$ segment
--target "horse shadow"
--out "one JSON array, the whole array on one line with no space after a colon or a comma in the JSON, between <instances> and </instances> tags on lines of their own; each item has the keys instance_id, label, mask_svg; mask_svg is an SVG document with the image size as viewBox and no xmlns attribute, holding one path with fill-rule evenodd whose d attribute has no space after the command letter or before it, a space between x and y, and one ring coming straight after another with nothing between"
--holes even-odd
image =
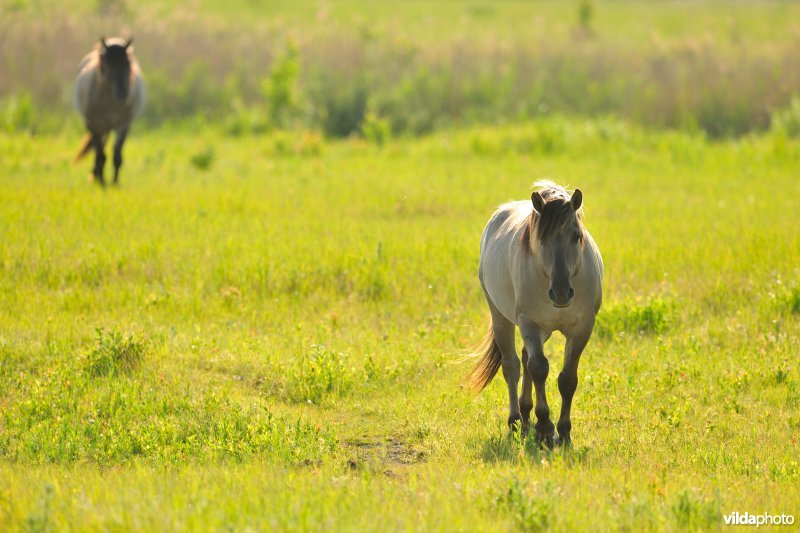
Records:
<instances>
[{"instance_id":1,"label":"horse shadow","mask_svg":"<svg viewBox=\"0 0 800 533\"><path fill-rule=\"evenodd\" d=\"M590 450L589 446L555 446L551 448L537 441L533 434L521 435L518 431L491 435L480 444L479 458L486 463L517 463L523 461L542 465L558 459L568 464L585 464L589 458Z\"/></svg>"}]
</instances>

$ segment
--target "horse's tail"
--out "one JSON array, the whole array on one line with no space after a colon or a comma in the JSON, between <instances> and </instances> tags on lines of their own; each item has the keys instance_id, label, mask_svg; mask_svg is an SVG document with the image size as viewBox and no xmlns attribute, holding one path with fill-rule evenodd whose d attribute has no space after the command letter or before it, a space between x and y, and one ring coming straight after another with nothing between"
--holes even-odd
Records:
<instances>
[{"instance_id":1,"label":"horse's tail","mask_svg":"<svg viewBox=\"0 0 800 533\"><path fill-rule=\"evenodd\" d=\"M493 328L490 327L483 339L475 351L474 356L479 358L477 364L465 379L465 383L469 388L475 392L479 392L485 388L493 379L501 365L502 355L495 339Z\"/></svg>"},{"instance_id":2,"label":"horse's tail","mask_svg":"<svg viewBox=\"0 0 800 533\"><path fill-rule=\"evenodd\" d=\"M82 146L79 152L75 157L74 162L76 163L82 159L89 151L92 145L92 135L89 133L87 133Z\"/></svg>"}]
</instances>

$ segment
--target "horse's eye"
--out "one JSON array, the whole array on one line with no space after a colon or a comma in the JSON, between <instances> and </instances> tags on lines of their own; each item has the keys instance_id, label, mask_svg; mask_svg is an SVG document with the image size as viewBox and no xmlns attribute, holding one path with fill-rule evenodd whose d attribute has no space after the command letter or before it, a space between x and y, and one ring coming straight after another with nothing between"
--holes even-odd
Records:
<instances>
[{"instance_id":1,"label":"horse's eye","mask_svg":"<svg viewBox=\"0 0 800 533\"><path fill-rule=\"evenodd\" d=\"M579 232L575 232L573 236L573 241L574 243L578 243L580 241L581 237L581 233Z\"/></svg>"}]
</instances>

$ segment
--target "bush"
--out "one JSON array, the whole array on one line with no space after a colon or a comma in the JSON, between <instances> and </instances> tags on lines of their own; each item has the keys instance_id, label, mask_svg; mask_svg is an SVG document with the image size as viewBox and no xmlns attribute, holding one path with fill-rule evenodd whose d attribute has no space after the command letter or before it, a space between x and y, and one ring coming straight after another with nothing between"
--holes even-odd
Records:
<instances>
[{"instance_id":1,"label":"bush","mask_svg":"<svg viewBox=\"0 0 800 533\"><path fill-rule=\"evenodd\" d=\"M371 110L367 112L361 127L361 131L364 137L370 142L379 146L383 145L390 140L392 136L391 128L389 121L379 116L377 112Z\"/></svg>"},{"instance_id":2,"label":"bush","mask_svg":"<svg viewBox=\"0 0 800 533\"><path fill-rule=\"evenodd\" d=\"M300 94L298 83L300 72L300 64L298 48L293 43L289 43L283 55L274 60L269 77L262 83L262 93L267 103L267 107L270 120L273 125L279 127L287 127L292 123L300 108Z\"/></svg>"},{"instance_id":3,"label":"bush","mask_svg":"<svg viewBox=\"0 0 800 533\"><path fill-rule=\"evenodd\" d=\"M794 96L787 107L773 112L771 116L771 129L787 136L791 138L800 138L800 97Z\"/></svg>"},{"instance_id":4,"label":"bush","mask_svg":"<svg viewBox=\"0 0 800 533\"><path fill-rule=\"evenodd\" d=\"M0 100L0 125L7 133L26 132L32 132L34 127L34 120L35 116L32 95L28 92L21 92L9 96Z\"/></svg>"}]
</instances>

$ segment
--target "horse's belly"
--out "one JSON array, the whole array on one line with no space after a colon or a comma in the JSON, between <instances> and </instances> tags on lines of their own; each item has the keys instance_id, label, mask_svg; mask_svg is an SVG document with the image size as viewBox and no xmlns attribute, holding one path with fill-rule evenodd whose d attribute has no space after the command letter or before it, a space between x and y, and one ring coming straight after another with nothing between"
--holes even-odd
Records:
<instances>
[{"instance_id":1,"label":"horse's belly","mask_svg":"<svg viewBox=\"0 0 800 533\"><path fill-rule=\"evenodd\" d=\"M492 303L497 309L506 319L515 324L517 323L516 310L516 305L514 295L513 288L504 286L503 284L489 284L484 286L484 287Z\"/></svg>"},{"instance_id":2,"label":"horse's belly","mask_svg":"<svg viewBox=\"0 0 800 533\"><path fill-rule=\"evenodd\" d=\"M504 262L497 259L497 256L484 257L481 273L481 283L491 302L504 317L513 323L517 324L515 291L511 278L508 273L508 265Z\"/></svg>"}]
</instances>

